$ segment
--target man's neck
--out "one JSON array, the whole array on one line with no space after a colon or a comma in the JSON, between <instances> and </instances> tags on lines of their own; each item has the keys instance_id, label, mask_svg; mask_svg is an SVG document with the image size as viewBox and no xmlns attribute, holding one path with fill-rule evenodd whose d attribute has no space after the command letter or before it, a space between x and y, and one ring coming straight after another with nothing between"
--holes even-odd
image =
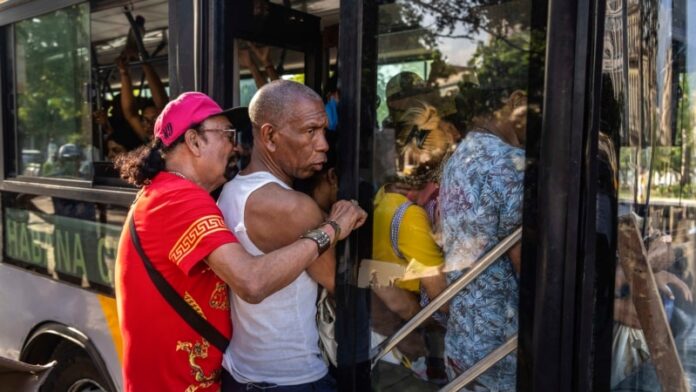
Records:
<instances>
[{"instance_id":1,"label":"man's neck","mask_svg":"<svg viewBox=\"0 0 696 392\"><path fill-rule=\"evenodd\" d=\"M185 165L175 161L171 162L167 161L165 165L165 170L168 172L190 181L204 189L208 192L211 192L214 188L212 189L201 182L194 169L189 165Z\"/></svg>"},{"instance_id":2,"label":"man's neck","mask_svg":"<svg viewBox=\"0 0 696 392\"><path fill-rule=\"evenodd\" d=\"M292 187L293 183L293 178L283 172L281 168L269 157L254 150L251 155L250 164L240 173L243 175L248 175L257 172L265 171L270 173L288 186Z\"/></svg>"}]
</instances>

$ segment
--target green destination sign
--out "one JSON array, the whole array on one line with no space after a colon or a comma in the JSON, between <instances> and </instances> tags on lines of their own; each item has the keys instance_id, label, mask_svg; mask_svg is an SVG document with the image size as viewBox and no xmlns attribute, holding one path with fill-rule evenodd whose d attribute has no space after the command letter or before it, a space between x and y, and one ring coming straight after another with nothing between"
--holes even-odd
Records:
<instances>
[{"instance_id":1,"label":"green destination sign","mask_svg":"<svg viewBox=\"0 0 696 392\"><path fill-rule=\"evenodd\" d=\"M4 210L5 241L4 246L6 256L16 260L46 268L54 278L59 278L59 273L82 279L82 287L88 287L93 283L113 287L115 258L121 230L120 226L99 223L20 209L8 208Z\"/></svg>"}]
</instances>

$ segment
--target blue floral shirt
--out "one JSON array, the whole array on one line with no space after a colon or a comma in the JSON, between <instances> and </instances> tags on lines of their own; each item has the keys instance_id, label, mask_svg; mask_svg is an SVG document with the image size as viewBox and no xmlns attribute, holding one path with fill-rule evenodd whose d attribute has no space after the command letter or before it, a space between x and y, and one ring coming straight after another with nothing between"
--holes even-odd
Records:
<instances>
[{"instance_id":1,"label":"blue floral shirt","mask_svg":"<svg viewBox=\"0 0 696 392\"><path fill-rule=\"evenodd\" d=\"M473 131L466 136L447 163L444 169L440 194L440 200L447 279L451 283L461 276L463 272L500 241L510 234L522 223L522 212L524 163L524 150L508 145L495 135ZM448 370L452 376L465 371L502 344L518 330L518 280L509 258L503 255L452 300L445 343ZM492 391L515 391L516 373L515 354L510 354L476 380Z\"/></svg>"}]
</instances>

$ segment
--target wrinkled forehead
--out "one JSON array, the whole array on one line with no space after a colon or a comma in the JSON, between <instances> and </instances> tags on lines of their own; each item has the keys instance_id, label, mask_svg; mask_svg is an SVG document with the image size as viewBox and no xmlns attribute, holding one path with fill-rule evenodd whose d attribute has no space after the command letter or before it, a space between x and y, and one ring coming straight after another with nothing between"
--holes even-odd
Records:
<instances>
[{"instance_id":1,"label":"wrinkled forehead","mask_svg":"<svg viewBox=\"0 0 696 392\"><path fill-rule=\"evenodd\" d=\"M314 99L306 97L302 97L293 102L295 103L287 106L285 111L289 116L291 120L307 122L323 122L328 120L323 102L321 99Z\"/></svg>"}]
</instances>

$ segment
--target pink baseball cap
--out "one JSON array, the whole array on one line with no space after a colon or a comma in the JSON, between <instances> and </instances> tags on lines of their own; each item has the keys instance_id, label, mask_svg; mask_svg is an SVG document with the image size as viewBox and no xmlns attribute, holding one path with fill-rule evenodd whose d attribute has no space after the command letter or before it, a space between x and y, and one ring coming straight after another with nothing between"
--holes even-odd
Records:
<instances>
[{"instance_id":1,"label":"pink baseball cap","mask_svg":"<svg viewBox=\"0 0 696 392\"><path fill-rule=\"evenodd\" d=\"M199 92L185 92L167 104L156 120L154 128L154 136L162 141L165 146L168 146L180 136L193 126L197 125L209 118L214 116L223 115L227 116L232 122L234 126L240 126L242 122L248 122L248 113L247 108L236 108L224 110L207 95Z\"/></svg>"}]
</instances>

